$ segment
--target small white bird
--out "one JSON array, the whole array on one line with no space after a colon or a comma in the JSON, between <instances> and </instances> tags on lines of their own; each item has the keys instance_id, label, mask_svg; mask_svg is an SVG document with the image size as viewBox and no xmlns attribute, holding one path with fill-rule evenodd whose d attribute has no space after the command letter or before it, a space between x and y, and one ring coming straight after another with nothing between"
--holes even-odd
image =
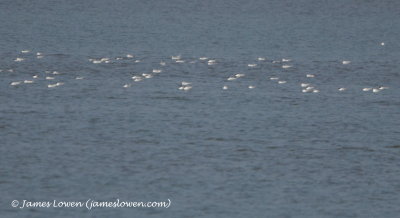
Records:
<instances>
[{"instance_id":1,"label":"small white bird","mask_svg":"<svg viewBox=\"0 0 400 218\"><path fill-rule=\"evenodd\" d=\"M74 79L79 80L81 80L85 78L83 77L79 77L79 76Z\"/></svg>"},{"instance_id":2,"label":"small white bird","mask_svg":"<svg viewBox=\"0 0 400 218\"><path fill-rule=\"evenodd\" d=\"M36 55L39 56L44 55L42 53L38 52L37 51Z\"/></svg>"},{"instance_id":3,"label":"small white bird","mask_svg":"<svg viewBox=\"0 0 400 218\"><path fill-rule=\"evenodd\" d=\"M14 81L16 82L11 82L10 84L11 86L15 86L21 84L21 81Z\"/></svg>"},{"instance_id":4,"label":"small white bird","mask_svg":"<svg viewBox=\"0 0 400 218\"><path fill-rule=\"evenodd\" d=\"M135 60L135 63L140 63L142 61L140 60Z\"/></svg>"},{"instance_id":5,"label":"small white bird","mask_svg":"<svg viewBox=\"0 0 400 218\"><path fill-rule=\"evenodd\" d=\"M278 81L278 84L284 84L288 82L283 80L282 81Z\"/></svg>"},{"instance_id":6,"label":"small white bird","mask_svg":"<svg viewBox=\"0 0 400 218\"><path fill-rule=\"evenodd\" d=\"M278 80L280 78L276 77L270 77L270 80Z\"/></svg>"},{"instance_id":7,"label":"small white bird","mask_svg":"<svg viewBox=\"0 0 400 218\"><path fill-rule=\"evenodd\" d=\"M163 71L159 69L153 69L153 71L151 72L156 73L161 73Z\"/></svg>"},{"instance_id":8,"label":"small white bird","mask_svg":"<svg viewBox=\"0 0 400 218\"><path fill-rule=\"evenodd\" d=\"M305 90L313 90L315 88L311 86L309 86L305 88L307 89Z\"/></svg>"},{"instance_id":9,"label":"small white bird","mask_svg":"<svg viewBox=\"0 0 400 218\"><path fill-rule=\"evenodd\" d=\"M132 58L135 57L131 54L127 54L126 57L128 58Z\"/></svg>"},{"instance_id":10,"label":"small white bird","mask_svg":"<svg viewBox=\"0 0 400 218\"><path fill-rule=\"evenodd\" d=\"M21 53L29 53L31 51L29 50L22 50Z\"/></svg>"},{"instance_id":11,"label":"small white bird","mask_svg":"<svg viewBox=\"0 0 400 218\"><path fill-rule=\"evenodd\" d=\"M306 77L309 78L314 78L316 76L312 74L307 74Z\"/></svg>"},{"instance_id":12,"label":"small white bird","mask_svg":"<svg viewBox=\"0 0 400 218\"><path fill-rule=\"evenodd\" d=\"M182 81L181 84L183 86L187 86L192 84L190 82Z\"/></svg>"},{"instance_id":13,"label":"small white bird","mask_svg":"<svg viewBox=\"0 0 400 218\"><path fill-rule=\"evenodd\" d=\"M380 90L389 89L389 87L380 86L379 88Z\"/></svg>"},{"instance_id":14,"label":"small white bird","mask_svg":"<svg viewBox=\"0 0 400 218\"><path fill-rule=\"evenodd\" d=\"M342 61L343 66L344 65L349 64L352 62L350 61Z\"/></svg>"},{"instance_id":15,"label":"small white bird","mask_svg":"<svg viewBox=\"0 0 400 218\"><path fill-rule=\"evenodd\" d=\"M248 64L248 67L256 67L258 65L256 64Z\"/></svg>"},{"instance_id":16,"label":"small white bird","mask_svg":"<svg viewBox=\"0 0 400 218\"><path fill-rule=\"evenodd\" d=\"M34 83L34 81L30 80L24 80L24 83L29 84Z\"/></svg>"},{"instance_id":17,"label":"small white bird","mask_svg":"<svg viewBox=\"0 0 400 218\"><path fill-rule=\"evenodd\" d=\"M258 60L259 61L265 61L267 59L263 57L259 57Z\"/></svg>"},{"instance_id":18,"label":"small white bird","mask_svg":"<svg viewBox=\"0 0 400 218\"><path fill-rule=\"evenodd\" d=\"M150 74L146 74L142 76L144 76L144 78L148 79L153 77L154 76Z\"/></svg>"},{"instance_id":19,"label":"small white bird","mask_svg":"<svg viewBox=\"0 0 400 218\"><path fill-rule=\"evenodd\" d=\"M225 85L224 87L223 85L223 90L227 90L228 88L229 87Z\"/></svg>"},{"instance_id":20,"label":"small white bird","mask_svg":"<svg viewBox=\"0 0 400 218\"><path fill-rule=\"evenodd\" d=\"M345 88L341 87L343 88L339 88L338 91L345 91L347 89Z\"/></svg>"},{"instance_id":21,"label":"small white bird","mask_svg":"<svg viewBox=\"0 0 400 218\"><path fill-rule=\"evenodd\" d=\"M383 42L381 42L381 46L384 46L386 44Z\"/></svg>"},{"instance_id":22,"label":"small white bird","mask_svg":"<svg viewBox=\"0 0 400 218\"><path fill-rule=\"evenodd\" d=\"M231 81L237 79L236 77L231 77L233 76L230 77L226 80Z\"/></svg>"},{"instance_id":23,"label":"small white bird","mask_svg":"<svg viewBox=\"0 0 400 218\"><path fill-rule=\"evenodd\" d=\"M17 58L13 61L18 62L20 62L26 60L23 58Z\"/></svg>"},{"instance_id":24,"label":"small white bird","mask_svg":"<svg viewBox=\"0 0 400 218\"><path fill-rule=\"evenodd\" d=\"M291 59L282 59L282 62L287 62L291 61Z\"/></svg>"},{"instance_id":25,"label":"small white bird","mask_svg":"<svg viewBox=\"0 0 400 218\"><path fill-rule=\"evenodd\" d=\"M207 60L209 58L207 57L200 57L199 60Z\"/></svg>"},{"instance_id":26,"label":"small white bird","mask_svg":"<svg viewBox=\"0 0 400 218\"><path fill-rule=\"evenodd\" d=\"M92 63L95 64L100 64L102 62L99 60L93 60Z\"/></svg>"},{"instance_id":27,"label":"small white bird","mask_svg":"<svg viewBox=\"0 0 400 218\"><path fill-rule=\"evenodd\" d=\"M192 89L192 87L190 86L186 86L182 89L185 91L188 91Z\"/></svg>"},{"instance_id":28,"label":"small white bird","mask_svg":"<svg viewBox=\"0 0 400 218\"><path fill-rule=\"evenodd\" d=\"M367 87L369 88L363 88L362 90L366 92L367 91L371 91L373 89L371 88Z\"/></svg>"},{"instance_id":29,"label":"small white bird","mask_svg":"<svg viewBox=\"0 0 400 218\"><path fill-rule=\"evenodd\" d=\"M53 88L59 86L56 84L48 84L47 88L48 87L49 88Z\"/></svg>"},{"instance_id":30,"label":"small white bird","mask_svg":"<svg viewBox=\"0 0 400 218\"><path fill-rule=\"evenodd\" d=\"M179 59L174 62L178 63L184 63L186 61L182 60Z\"/></svg>"},{"instance_id":31,"label":"small white bird","mask_svg":"<svg viewBox=\"0 0 400 218\"><path fill-rule=\"evenodd\" d=\"M125 88L131 87L131 84L126 84L122 87Z\"/></svg>"},{"instance_id":32,"label":"small white bird","mask_svg":"<svg viewBox=\"0 0 400 218\"><path fill-rule=\"evenodd\" d=\"M31 77L35 79L38 78L38 75L34 75L34 76Z\"/></svg>"},{"instance_id":33,"label":"small white bird","mask_svg":"<svg viewBox=\"0 0 400 218\"><path fill-rule=\"evenodd\" d=\"M378 88L374 88L372 89L373 93L376 93L382 91Z\"/></svg>"},{"instance_id":34,"label":"small white bird","mask_svg":"<svg viewBox=\"0 0 400 218\"><path fill-rule=\"evenodd\" d=\"M177 56L172 56L171 59L173 60L177 60L181 59L181 56L179 55Z\"/></svg>"},{"instance_id":35,"label":"small white bird","mask_svg":"<svg viewBox=\"0 0 400 218\"><path fill-rule=\"evenodd\" d=\"M160 64L161 66L165 66L166 64L166 62L162 62L161 60Z\"/></svg>"},{"instance_id":36,"label":"small white bird","mask_svg":"<svg viewBox=\"0 0 400 218\"><path fill-rule=\"evenodd\" d=\"M306 87L310 86L310 83L301 83L301 85L300 83L301 87Z\"/></svg>"},{"instance_id":37,"label":"small white bird","mask_svg":"<svg viewBox=\"0 0 400 218\"><path fill-rule=\"evenodd\" d=\"M290 65L283 65L282 67L283 69L287 69L293 67Z\"/></svg>"},{"instance_id":38,"label":"small white bird","mask_svg":"<svg viewBox=\"0 0 400 218\"><path fill-rule=\"evenodd\" d=\"M54 75L58 75L61 74L57 71L53 71L52 75L53 74Z\"/></svg>"},{"instance_id":39,"label":"small white bird","mask_svg":"<svg viewBox=\"0 0 400 218\"><path fill-rule=\"evenodd\" d=\"M251 85L247 87L250 89L254 89L256 87Z\"/></svg>"},{"instance_id":40,"label":"small white bird","mask_svg":"<svg viewBox=\"0 0 400 218\"><path fill-rule=\"evenodd\" d=\"M246 75L244 74L235 74L236 79L237 78L244 77Z\"/></svg>"},{"instance_id":41,"label":"small white bird","mask_svg":"<svg viewBox=\"0 0 400 218\"><path fill-rule=\"evenodd\" d=\"M49 80L54 80L56 78L52 77L49 77L49 76L44 79Z\"/></svg>"},{"instance_id":42,"label":"small white bird","mask_svg":"<svg viewBox=\"0 0 400 218\"><path fill-rule=\"evenodd\" d=\"M314 88L313 93L319 93L319 90L315 89Z\"/></svg>"},{"instance_id":43,"label":"small white bird","mask_svg":"<svg viewBox=\"0 0 400 218\"><path fill-rule=\"evenodd\" d=\"M209 65L213 65L216 64L216 60L208 60L207 64Z\"/></svg>"}]
</instances>

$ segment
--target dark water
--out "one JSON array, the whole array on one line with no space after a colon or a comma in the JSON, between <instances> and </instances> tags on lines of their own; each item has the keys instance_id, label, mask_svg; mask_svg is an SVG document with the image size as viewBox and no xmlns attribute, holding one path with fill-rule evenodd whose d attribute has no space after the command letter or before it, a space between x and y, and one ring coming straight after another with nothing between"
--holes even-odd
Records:
<instances>
[{"instance_id":1,"label":"dark water","mask_svg":"<svg viewBox=\"0 0 400 218\"><path fill-rule=\"evenodd\" d=\"M2 0L0 4L0 168L0 217L317 217L399 217L400 141L400 66L400 2L392 0L365 0L314 1L310 0L192 1L111 1L99 0L42 1ZM84 208L12 208L12 200L47 201L85 201L90 198L102 201L124 200L135 201L172 201L170 208L99 208L89 211ZM303 93L299 83L311 83L320 93ZM135 82L130 78L143 73L153 74L154 78ZM109 57L110 63L93 64L87 59ZM178 90L182 81L192 82L191 91ZM366 87L377 88L381 86L390 87L375 93L361 90ZM228 76L243 72L245 77L227 82ZM9 85L12 81L34 80L32 84ZM216 60L215 66L198 59L204 56ZM181 55L185 63L174 63L172 55ZM280 85L269 77L277 77L288 82ZM46 87L57 82L65 84L52 88ZM43 59L36 58L36 52L43 52ZM154 75L152 69L161 69L162 73ZM15 62L16 57L25 58L23 62ZM291 62L272 62L283 58ZM342 60L350 60L351 64L343 65ZM59 76L45 72L59 71ZM126 54L133 54L135 58L125 58ZM266 57L266 61L258 61L257 57ZM305 74L314 74L315 78L307 78ZM337 91L340 87L348 88L343 92ZM254 63L258 66L251 68L246 65ZM293 67L286 69L281 68L286 64ZM45 80L50 75L55 80Z\"/></svg>"}]
</instances>

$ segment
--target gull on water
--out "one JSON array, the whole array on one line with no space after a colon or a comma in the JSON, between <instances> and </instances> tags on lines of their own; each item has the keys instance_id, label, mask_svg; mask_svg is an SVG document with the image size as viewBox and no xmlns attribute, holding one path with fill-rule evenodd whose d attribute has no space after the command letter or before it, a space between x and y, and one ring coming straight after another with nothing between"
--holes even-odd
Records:
<instances>
[{"instance_id":1,"label":"gull on water","mask_svg":"<svg viewBox=\"0 0 400 218\"><path fill-rule=\"evenodd\" d=\"M79 76L74 79L79 80L81 80L85 78L83 77L79 77Z\"/></svg>"},{"instance_id":2,"label":"gull on water","mask_svg":"<svg viewBox=\"0 0 400 218\"><path fill-rule=\"evenodd\" d=\"M22 50L21 53L29 53L31 51L29 50Z\"/></svg>"},{"instance_id":3,"label":"gull on water","mask_svg":"<svg viewBox=\"0 0 400 218\"><path fill-rule=\"evenodd\" d=\"M291 61L291 59L282 59L282 62L287 62Z\"/></svg>"},{"instance_id":4,"label":"gull on water","mask_svg":"<svg viewBox=\"0 0 400 218\"><path fill-rule=\"evenodd\" d=\"M42 53L38 52L37 51L36 55L39 56L44 55Z\"/></svg>"},{"instance_id":5,"label":"gull on water","mask_svg":"<svg viewBox=\"0 0 400 218\"><path fill-rule=\"evenodd\" d=\"M301 85L300 83L301 87L306 87L310 86L310 83L301 83Z\"/></svg>"},{"instance_id":6,"label":"gull on water","mask_svg":"<svg viewBox=\"0 0 400 218\"><path fill-rule=\"evenodd\" d=\"M282 67L283 69L287 69L293 67L290 65L283 65Z\"/></svg>"},{"instance_id":7,"label":"gull on water","mask_svg":"<svg viewBox=\"0 0 400 218\"><path fill-rule=\"evenodd\" d=\"M127 54L126 57L128 58L132 58L135 57L131 54Z\"/></svg>"},{"instance_id":8,"label":"gull on water","mask_svg":"<svg viewBox=\"0 0 400 218\"><path fill-rule=\"evenodd\" d=\"M256 64L248 64L248 67L256 67L258 65Z\"/></svg>"},{"instance_id":9,"label":"gull on water","mask_svg":"<svg viewBox=\"0 0 400 218\"><path fill-rule=\"evenodd\" d=\"M380 45L383 46L386 44L383 42L381 42Z\"/></svg>"},{"instance_id":10,"label":"gull on water","mask_svg":"<svg viewBox=\"0 0 400 218\"><path fill-rule=\"evenodd\" d=\"M236 79L237 78L244 77L246 75L244 74L235 74Z\"/></svg>"},{"instance_id":11,"label":"gull on water","mask_svg":"<svg viewBox=\"0 0 400 218\"><path fill-rule=\"evenodd\" d=\"M366 92L367 91L371 91L373 89L369 87L361 89Z\"/></svg>"},{"instance_id":12,"label":"gull on water","mask_svg":"<svg viewBox=\"0 0 400 218\"><path fill-rule=\"evenodd\" d=\"M131 87L131 84L126 84L122 87L125 88Z\"/></svg>"},{"instance_id":13,"label":"gull on water","mask_svg":"<svg viewBox=\"0 0 400 218\"><path fill-rule=\"evenodd\" d=\"M177 56L172 56L171 59L173 60L177 60L181 59L181 56L179 55Z\"/></svg>"},{"instance_id":14,"label":"gull on water","mask_svg":"<svg viewBox=\"0 0 400 218\"><path fill-rule=\"evenodd\" d=\"M343 65L350 64L352 62L350 61L345 61L347 60L343 61L342 62Z\"/></svg>"},{"instance_id":15,"label":"gull on water","mask_svg":"<svg viewBox=\"0 0 400 218\"><path fill-rule=\"evenodd\" d=\"M224 85L226 86L222 86L224 87L221 89L226 90L228 89L228 86Z\"/></svg>"},{"instance_id":16,"label":"gull on water","mask_svg":"<svg viewBox=\"0 0 400 218\"><path fill-rule=\"evenodd\" d=\"M247 87L250 89L254 89L256 87L251 85Z\"/></svg>"},{"instance_id":17,"label":"gull on water","mask_svg":"<svg viewBox=\"0 0 400 218\"><path fill-rule=\"evenodd\" d=\"M35 79L38 78L38 75L34 75L34 76L31 77Z\"/></svg>"},{"instance_id":18,"label":"gull on water","mask_svg":"<svg viewBox=\"0 0 400 218\"><path fill-rule=\"evenodd\" d=\"M270 80L278 80L280 78L278 77L270 77Z\"/></svg>"},{"instance_id":19,"label":"gull on water","mask_svg":"<svg viewBox=\"0 0 400 218\"><path fill-rule=\"evenodd\" d=\"M49 76L44 79L49 80L54 80L56 78L52 77L49 77Z\"/></svg>"},{"instance_id":20,"label":"gull on water","mask_svg":"<svg viewBox=\"0 0 400 218\"><path fill-rule=\"evenodd\" d=\"M263 57L258 57L258 61L265 61L267 59Z\"/></svg>"},{"instance_id":21,"label":"gull on water","mask_svg":"<svg viewBox=\"0 0 400 218\"><path fill-rule=\"evenodd\" d=\"M142 61L140 60L135 60L135 63L140 63Z\"/></svg>"},{"instance_id":22,"label":"gull on water","mask_svg":"<svg viewBox=\"0 0 400 218\"><path fill-rule=\"evenodd\" d=\"M148 74L143 73L142 76L147 79L154 77L152 76L154 75Z\"/></svg>"},{"instance_id":23,"label":"gull on water","mask_svg":"<svg viewBox=\"0 0 400 218\"><path fill-rule=\"evenodd\" d=\"M181 83L181 87L179 87L179 90L190 91L188 90L192 89L192 86L189 86L192 84L190 82L182 81Z\"/></svg>"},{"instance_id":24,"label":"gull on water","mask_svg":"<svg viewBox=\"0 0 400 218\"><path fill-rule=\"evenodd\" d=\"M165 66L166 64L166 63L161 61L160 64L161 66Z\"/></svg>"},{"instance_id":25,"label":"gull on water","mask_svg":"<svg viewBox=\"0 0 400 218\"><path fill-rule=\"evenodd\" d=\"M312 74L307 74L306 77L309 78L314 78L316 76Z\"/></svg>"},{"instance_id":26,"label":"gull on water","mask_svg":"<svg viewBox=\"0 0 400 218\"><path fill-rule=\"evenodd\" d=\"M209 58L207 57L200 57L199 60L207 60Z\"/></svg>"},{"instance_id":27,"label":"gull on water","mask_svg":"<svg viewBox=\"0 0 400 218\"><path fill-rule=\"evenodd\" d=\"M216 60L208 60L208 64L207 62L208 65L212 65L216 64Z\"/></svg>"},{"instance_id":28,"label":"gull on water","mask_svg":"<svg viewBox=\"0 0 400 218\"><path fill-rule=\"evenodd\" d=\"M376 93L382 91L378 88L374 88L372 89L373 93Z\"/></svg>"},{"instance_id":29,"label":"gull on water","mask_svg":"<svg viewBox=\"0 0 400 218\"><path fill-rule=\"evenodd\" d=\"M389 87L380 86L379 88L380 90L389 89Z\"/></svg>"},{"instance_id":30,"label":"gull on water","mask_svg":"<svg viewBox=\"0 0 400 218\"><path fill-rule=\"evenodd\" d=\"M282 81L278 81L278 84L284 84L288 82L283 80Z\"/></svg>"},{"instance_id":31,"label":"gull on water","mask_svg":"<svg viewBox=\"0 0 400 218\"><path fill-rule=\"evenodd\" d=\"M347 89L345 88L341 87L343 88L339 88L338 91L345 91Z\"/></svg>"},{"instance_id":32,"label":"gull on water","mask_svg":"<svg viewBox=\"0 0 400 218\"><path fill-rule=\"evenodd\" d=\"M14 86L18 85L22 83L21 81L14 81L16 82L11 82L10 85L13 86Z\"/></svg>"},{"instance_id":33,"label":"gull on water","mask_svg":"<svg viewBox=\"0 0 400 218\"><path fill-rule=\"evenodd\" d=\"M161 73L163 71L159 69L153 69L152 72L155 73Z\"/></svg>"},{"instance_id":34,"label":"gull on water","mask_svg":"<svg viewBox=\"0 0 400 218\"><path fill-rule=\"evenodd\" d=\"M18 62L20 62L26 60L23 58L17 58L13 61Z\"/></svg>"},{"instance_id":35,"label":"gull on water","mask_svg":"<svg viewBox=\"0 0 400 218\"><path fill-rule=\"evenodd\" d=\"M178 59L174 62L179 63L184 63L186 61Z\"/></svg>"},{"instance_id":36,"label":"gull on water","mask_svg":"<svg viewBox=\"0 0 400 218\"><path fill-rule=\"evenodd\" d=\"M34 81L30 80L24 80L24 83L29 84L34 83Z\"/></svg>"},{"instance_id":37,"label":"gull on water","mask_svg":"<svg viewBox=\"0 0 400 218\"><path fill-rule=\"evenodd\" d=\"M231 77L233 76L230 77L226 80L231 81L237 79L237 77Z\"/></svg>"},{"instance_id":38,"label":"gull on water","mask_svg":"<svg viewBox=\"0 0 400 218\"><path fill-rule=\"evenodd\" d=\"M65 83L58 82L55 84L48 84L47 88L48 86L48 88L52 88L63 85Z\"/></svg>"}]
</instances>

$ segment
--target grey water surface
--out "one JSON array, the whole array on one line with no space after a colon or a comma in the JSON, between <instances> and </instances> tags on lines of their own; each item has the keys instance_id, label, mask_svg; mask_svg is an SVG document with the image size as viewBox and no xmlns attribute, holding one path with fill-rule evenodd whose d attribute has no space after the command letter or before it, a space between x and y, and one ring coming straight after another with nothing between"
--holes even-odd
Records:
<instances>
[{"instance_id":1,"label":"grey water surface","mask_svg":"<svg viewBox=\"0 0 400 218\"><path fill-rule=\"evenodd\" d=\"M400 1L392 0L209 0L195 1L173 0L67 0L0 0L0 218L31 217L280 217L400 217ZM172 201L170 208L33 208L19 208L23 201L85 201L89 199L100 201ZM303 92L300 83L309 83L317 92ZM185 91L178 89L183 81L191 83L192 90ZM135 82L131 77L144 74L154 77ZM226 79L239 73L246 76L230 81ZM181 54L182 64L170 58ZM11 207L14 200L20 201L19 207ZM102 58L110 58L98 64L92 62ZM200 56L216 61L211 65ZM153 69L161 69L162 73L152 73ZM362 90L373 87L377 92ZM279 77L281 84L270 77Z\"/></svg>"}]
</instances>

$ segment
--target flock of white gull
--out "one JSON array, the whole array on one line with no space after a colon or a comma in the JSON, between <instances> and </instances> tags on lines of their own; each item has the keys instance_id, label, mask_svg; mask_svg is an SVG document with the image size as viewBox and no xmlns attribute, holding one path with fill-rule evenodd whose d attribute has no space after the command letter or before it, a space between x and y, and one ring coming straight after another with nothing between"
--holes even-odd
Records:
<instances>
[{"instance_id":1,"label":"flock of white gull","mask_svg":"<svg viewBox=\"0 0 400 218\"><path fill-rule=\"evenodd\" d=\"M139 75L133 75L131 78L131 82L121 86L124 88L128 88L132 86L134 82L140 82L146 79L150 79L157 74L164 72L161 68L167 64L166 62L162 61L159 64L160 68L153 69L151 73L143 73ZM310 83L303 82L299 84L303 93L318 93L321 91ZM35 83L35 79L39 79L39 75L34 75L31 79L27 79L22 81L14 81L9 84L11 86L18 86L24 84L30 84ZM390 87L385 86L380 86L378 87L363 87L361 91L377 93ZM190 91L193 87L191 82L181 81L179 84L178 89L184 91ZM94 64L106 64L112 62L112 58L98 58L96 59L89 59L90 62ZM272 63L281 63L284 70L292 67L290 59L283 59L278 61L272 61ZM46 75L45 79L49 81L54 80L56 75L61 74L57 71L45 71ZM200 57L199 60L209 65L213 65L217 64L217 60L206 57ZM227 81L234 81L246 76L244 73L237 73L226 78ZM185 63L185 60L179 55L177 56L171 56L171 61L178 63ZM270 77L269 79L276 82L279 84L286 84L287 80L282 80L278 77ZM47 84L47 88L54 88L65 84L62 82L53 83ZM128 54L123 57L114 58L114 60L133 59L135 55ZM36 58L40 59L45 57L44 53L36 52ZM13 60L16 62L22 62L26 58L18 57ZM351 64L351 61L343 60L340 64L346 65ZM338 87L338 92L343 92L348 89L345 87ZM268 60L264 57L259 57L256 61L261 62ZM258 63L251 63L246 66L252 68L256 67ZM305 74L306 78L314 78L315 74ZM222 90L229 90L229 85L222 85ZM22 50L21 54L32 53L28 50ZM79 80L85 79L84 77L79 76L74 79ZM248 88L253 89L257 87L253 85L249 85ZM8 72L13 72L13 69L9 69ZM137 63L141 60L133 60ZM191 61L188 63L195 63L195 61ZM384 47L384 42L380 44ZM4 70L0 69L0 73Z\"/></svg>"}]
</instances>

